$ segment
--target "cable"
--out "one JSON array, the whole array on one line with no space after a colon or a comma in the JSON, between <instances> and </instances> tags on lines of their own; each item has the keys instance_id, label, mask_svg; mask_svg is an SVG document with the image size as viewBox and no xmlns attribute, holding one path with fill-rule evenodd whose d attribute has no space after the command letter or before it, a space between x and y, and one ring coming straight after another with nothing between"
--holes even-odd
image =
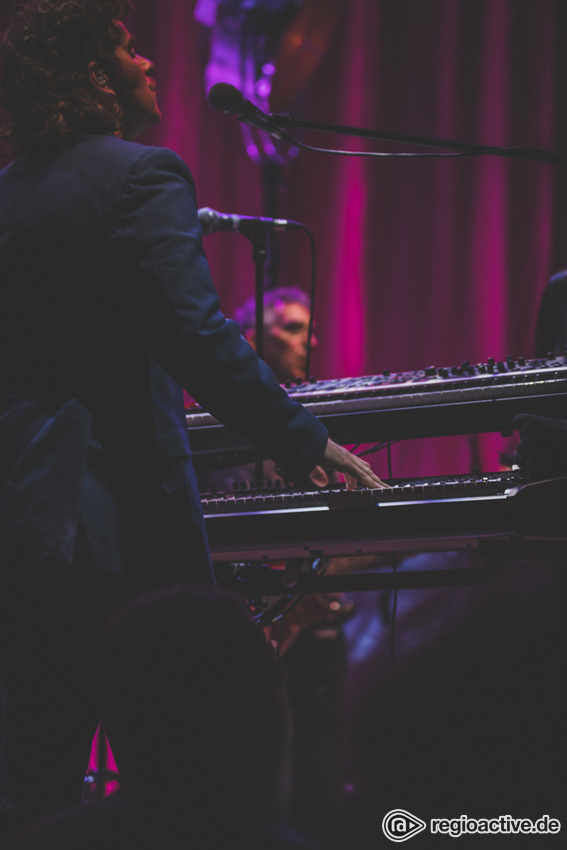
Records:
<instances>
[{"instance_id":1,"label":"cable","mask_svg":"<svg viewBox=\"0 0 567 850\"><path fill-rule=\"evenodd\" d=\"M311 354L312 348L312 339L314 320L315 297L316 287L316 255L314 238L312 232L306 227L301 228L307 235L309 239L311 250L311 276L310 299L310 313L308 331L306 362L306 371L305 378L308 380L310 376Z\"/></svg>"},{"instance_id":2,"label":"cable","mask_svg":"<svg viewBox=\"0 0 567 850\"><path fill-rule=\"evenodd\" d=\"M394 440L392 441L384 441L380 443L373 444L373 445L357 453L356 450L360 445L354 446L356 447L350 451L360 457L371 454L376 453L385 449L389 449L391 445L394 445L402 440Z\"/></svg>"},{"instance_id":3,"label":"cable","mask_svg":"<svg viewBox=\"0 0 567 850\"><path fill-rule=\"evenodd\" d=\"M506 158L514 158L525 159L533 161L563 164L567 164L567 157L562 155L551 152L519 147L489 147L467 151L456 151L448 153L434 152L392 152L370 151L348 151L323 148L309 145L293 139L294 144L300 148L316 152L347 156L359 156L393 158L456 158L483 156L502 156Z\"/></svg>"},{"instance_id":4,"label":"cable","mask_svg":"<svg viewBox=\"0 0 567 850\"><path fill-rule=\"evenodd\" d=\"M300 148L316 152L347 156L385 157L386 158L394 157L413 158L443 158L466 157L498 154L504 152L511 152L522 149L510 148L489 148L479 151L453 152L449 153L429 152L390 152L368 151L347 151L343 150L322 148L309 145L300 141L294 140L294 144Z\"/></svg>"},{"instance_id":5,"label":"cable","mask_svg":"<svg viewBox=\"0 0 567 850\"><path fill-rule=\"evenodd\" d=\"M395 667L395 640L396 634L395 630L398 599L398 589L396 585L393 591L392 609L390 631L390 666L392 681L395 681L395 676L396 672ZM398 564L397 561L397 556L394 552L392 562L393 572L396 573Z\"/></svg>"}]
</instances>

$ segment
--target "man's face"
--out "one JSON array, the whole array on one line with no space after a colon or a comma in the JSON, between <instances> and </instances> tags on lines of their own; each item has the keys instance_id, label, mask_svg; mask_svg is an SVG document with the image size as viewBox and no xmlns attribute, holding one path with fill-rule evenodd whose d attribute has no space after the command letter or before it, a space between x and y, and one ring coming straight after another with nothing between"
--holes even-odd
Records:
<instances>
[{"instance_id":1,"label":"man's face","mask_svg":"<svg viewBox=\"0 0 567 850\"><path fill-rule=\"evenodd\" d=\"M309 317L309 311L303 304L282 302L266 311L265 320L264 351L264 359L280 382L295 378L306 379L306 365ZM319 344L313 333L312 340L312 348Z\"/></svg>"},{"instance_id":2,"label":"man's face","mask_svg":"<svg viewBox=\"0 0 567 850\"><path fill-rule=\"evenodd\" d=\"M124 113L123 118L124 138L128 140L133 139L143 131L160 121L161 116L156 97L156 83L151 75L155 69L152 62L136 53L133 42L133 37L121 21L115 22L120 34L120 44L115 50L115 56L118 61L120 70L120 100Z\"/></svg>"}]
</instances>

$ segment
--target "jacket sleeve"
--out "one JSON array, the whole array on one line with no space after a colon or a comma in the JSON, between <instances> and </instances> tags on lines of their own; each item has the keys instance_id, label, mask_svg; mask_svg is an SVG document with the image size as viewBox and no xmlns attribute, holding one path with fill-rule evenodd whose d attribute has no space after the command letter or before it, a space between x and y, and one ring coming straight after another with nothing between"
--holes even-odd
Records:
<instances>
[{"instance_id":1,"label":"jacket sleeve","mask_svg":"<svg viewBox=\"0 0 567 850\"><path fill-rule=\"evenodd\" d=\"M134 294L132 308L133 317L143 324L149 351L169 375L220 421L252 442L293 476L304 476L321 460L328 437L325 427L299 404L288 397L271 372L241 335L238 325L222 315L203 248L194 185L190 172L179 156L166 149L149 148L134 164L116 202L116 214L111 233L116 255Z\"/></svg>"}]
</instances>

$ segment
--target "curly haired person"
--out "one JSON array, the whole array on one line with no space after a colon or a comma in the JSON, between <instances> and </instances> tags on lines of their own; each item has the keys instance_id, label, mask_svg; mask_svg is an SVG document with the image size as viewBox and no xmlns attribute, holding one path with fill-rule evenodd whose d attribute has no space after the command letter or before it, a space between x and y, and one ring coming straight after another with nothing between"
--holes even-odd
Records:
<instances>
[{"instance_id":1,"label":"curly haired person","mask_svg":"<svg viewBox=\"0 0 567 850\"><path fill-rule=\"evenodd\" d=\"M326 429L299 404L292 402L231 321L222 314L203 250L193 178L185 163L173 151L137 144L132 139L160 120L153 63L136 52L133 37L124 24L129 4L120 0L39 0L17 7L0 47L2 135L9 139L17 159L0 173L0 651L0 675L6 691L6 776L0 778L0 805L6 810L18 803L27 817L73 803L79 796L91 738L100 712L93 672L93 646L116 597L181 580L211 584L213 578L202 512L192 464L184 414L182 386L218 419L253 442L293 476L321 475L319 464L344 472L350 485L381 486L368 465L328 439Z\"/></svg>"}]
</instances>

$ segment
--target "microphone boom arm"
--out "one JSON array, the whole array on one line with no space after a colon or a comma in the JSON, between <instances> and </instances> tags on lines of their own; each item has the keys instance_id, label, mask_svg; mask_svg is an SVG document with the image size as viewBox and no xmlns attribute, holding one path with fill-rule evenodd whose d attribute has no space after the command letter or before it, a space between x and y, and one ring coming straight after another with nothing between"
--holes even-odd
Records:
<instances>
[{"instance_id":1,"label":"microphone boom arm","mask_svg":"<svg viewBox=\"0 0 567 850\"><path fill-rule=\"evenodd\" d=\"M554 163L567 163L567 156L537 148L527 147L506 147L492 146L466 142L371 130L367 128L363 128L304 120L288 114L270 113L269 118L273 123L287 130L294 129L302 129L334 133L365 138L431 147L445 148L473 155L492 155L536 161Z\"/></svg>"}]
</instances>

